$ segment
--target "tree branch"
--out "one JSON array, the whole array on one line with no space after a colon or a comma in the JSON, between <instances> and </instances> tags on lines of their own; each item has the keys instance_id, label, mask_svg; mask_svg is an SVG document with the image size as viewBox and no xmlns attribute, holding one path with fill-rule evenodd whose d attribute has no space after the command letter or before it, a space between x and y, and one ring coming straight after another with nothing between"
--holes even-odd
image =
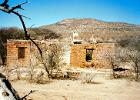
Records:
<instances>
[{"instance_id":1,"label":"tree branch","mask_svg":"<svg viewBox=\"0 0 140 100\"><path fill-rule=\"evenodd\" d=\"M6 6L9 0L4 0L2 4L0 4L2 6Z\"/></svg>"},{"instance_id":2,"label":"tree branch","mask_svg":"<svg viewBox=\"0 0 140 100\"><path fill-rule=\"evenodd\" d=\"M22 15L15 11L17 9L21 9L21 6L24 4L28 3L28 1L25 2L13 7L10 9L9 10L9 5L7 4L9 0L5 0L0 6L0 10L1 10L6 13L11 14L12 13L18 16L22 24L25 36L26 40L30 40L34 45L35 43L35 45L39 51L41 58L43 64L45 69L48 74L48 77L50 77L48 69L46 65L43 60L42 52L40 48L35 41L31 39L27 31L24 21L22 17L26 17Z\"/></svg>"},{"instance_id":3,"label":"tree branch","mask_svg":"<svg viewBox=\"0 0 140 100\"><path fill-rule=\"evenodd\" d=\"M37 91L35 90L31 90L28 94L22 97L21 100L23 100L31 94Z\"/></svg>"},{"instance_id":4,"label":"tree branch","mask_svg":"<svg viewBox=\"0 0 140 100\"><path fill-rule=\"evenodd\" d=\"M16 9L20 9L24 10L21 6L29 2L27 0L26 2L19 4L13 7L9 10L11 12L15 10Z\"/></svg>"},{"instance_id":5,"label":"tree branch","mask_svg":"<svg viewBox=\"0 0 140 100\"><path fill-rule=\"evenodd\" d=\"M9 13L9 9L5 8L5 7L0 5L0 10L5 11L3 12Z\"/></svg>"}]
</instances>

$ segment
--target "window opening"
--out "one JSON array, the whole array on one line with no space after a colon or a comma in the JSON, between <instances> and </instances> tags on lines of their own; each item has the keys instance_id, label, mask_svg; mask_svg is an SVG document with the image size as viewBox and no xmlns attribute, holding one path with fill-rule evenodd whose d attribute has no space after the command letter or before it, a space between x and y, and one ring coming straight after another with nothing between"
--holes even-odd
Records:
<instances>
[{"instance_id":1,"label":"window opening","mask_svg":"<svg viewBox=\"0 0 140 100\"><path fill-rule=\"evenodd\" d=\"M25 47L18 47L18 58L20 59L21 58L25 58Z\"/></svg>"},{"instance_id":2,"label":"window opening","mask_svg":"<svg viewBox=\"0 0 140 100\"><path fill-rule=\"evenodd\" d=\"M86 49L86 60L87 62L91 62L93 58L92 56L93 54L93 49Z\"/></svg>"}]
</instances>

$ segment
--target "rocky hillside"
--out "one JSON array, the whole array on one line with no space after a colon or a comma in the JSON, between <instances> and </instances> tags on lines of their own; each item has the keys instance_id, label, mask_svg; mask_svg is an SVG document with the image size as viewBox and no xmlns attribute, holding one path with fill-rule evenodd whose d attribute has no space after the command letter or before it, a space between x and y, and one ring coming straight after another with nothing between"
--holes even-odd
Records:
<instances>
[{"instance_id":1,"label":"rocky hillside","mask_svg":"<svg viewBox=\"0 0 140 100\"><path fill-rule=\"evenodd\" d=\"M96 40L98 42L112 42L119 41L123 39L130 38L140 38L140 26L138 25L131 24L118 22L106 22L94 19L67 19L63 20L54 24L43 26L40 27L40 29L47 29L53 31L55 33L60 34L64 37L63 38L71 39L72 35L73 32L77 32L82 40L89 41L91 42Z\"/></svg>"},{"instance_id":2,"label":"rocky hillside","mask_svg":"<svg viewBox=\"0 0 140 100\"><path fill-rule=\"evenodd\" d=\"M73 32L75 32L79 34L79 38L86 42L94 43L97 42L118 42L123 47L131 47L139 51L140 51L140 25L128 24L129 23L111 22L106 22L94 19L66 19L59 22L49 25L42 26L37 28L33 28L27 29L27 30L30 35L32 39L42 40L51 39L67 41L71 41L72 40ZM14 28L0 28L0 58L2 61L0 60L0 63L5 61L6 56L6 40L9 39L24 39L24 34L22 29L17 28L13 27Z\"/></svg>"}]
</instances>

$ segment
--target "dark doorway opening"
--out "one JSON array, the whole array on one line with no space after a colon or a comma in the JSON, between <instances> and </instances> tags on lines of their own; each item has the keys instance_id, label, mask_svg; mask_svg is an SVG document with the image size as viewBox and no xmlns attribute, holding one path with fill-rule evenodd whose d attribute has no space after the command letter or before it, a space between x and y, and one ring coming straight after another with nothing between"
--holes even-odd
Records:
<instances>
[{"instance_id":1,"label":"dark doorway opening","mask_svg":"<svg viewBox=\"0 0 140 100\"><path fill-rule=\"evenodd\" d=\"M18 59L25 58L25 47L18 47Z\"/></svg>"},{"instance_id":2,"label":"dark doorway opening","mask_svg":"<svg viewBox=\"0 0 140 100\"><path fill-rule=\"evenodd\" d=\"M91 62L93 59L93 55L92 57L93 53L93 50L95 49L86 49L86 60L87 62Z\"/></svg>"}]
</instances>

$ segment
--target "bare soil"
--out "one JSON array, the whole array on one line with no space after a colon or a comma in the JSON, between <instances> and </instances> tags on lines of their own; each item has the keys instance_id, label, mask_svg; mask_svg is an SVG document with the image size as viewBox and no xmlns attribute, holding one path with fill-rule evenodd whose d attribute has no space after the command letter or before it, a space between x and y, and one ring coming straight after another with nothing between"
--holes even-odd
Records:
<instances>
[{"instance_id":1,"label":"bare soil","mask_svg":"<svg viewBox=\"0 0 140 100\"><path fill-rule=\"evenodd\" d=\"M46 84L42 84L30 83L26 81L21 80L12 82L13 87L17 90L20 96L22 96L26 94L31 90L35 90L35 92L31 94L28 98L35 100L140 100L140 83L138 82L130 81L123 79L113 79L111 80L105 80L101 82L89 83L88 85L87 83L83 84L80 80L74 80L76 81L70 80L52 80L52 82Z\"/></svg>"}]
</instances>

